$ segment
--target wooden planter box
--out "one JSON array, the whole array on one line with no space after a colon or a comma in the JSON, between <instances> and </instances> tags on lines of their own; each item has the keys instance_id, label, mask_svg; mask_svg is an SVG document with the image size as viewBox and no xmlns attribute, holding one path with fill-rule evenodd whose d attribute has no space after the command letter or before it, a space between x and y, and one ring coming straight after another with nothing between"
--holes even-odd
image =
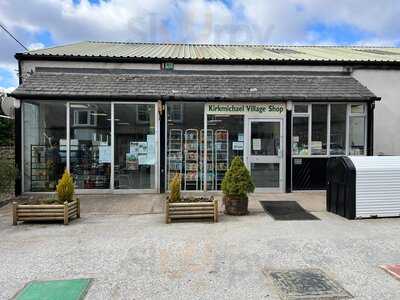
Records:
<instances>
[{"instance_id":1,"label":"wooden planter box","mask_svg":"<svg viewBox=\"0 0 400 300\"><path fill-rule=\"evenodd\" d=\"M80 218L80 202L78 198L72 202L68 203L66 201L63 205L55 204L18 204L14 202L12 206L13 214L13 225L17 225L18 221L53 221L62 220L66 226L72 218Z\"/></svg>"},{"instance_id":2,"label":"wooden planter box","mask_svg":"<svg viewBox=\"0 0 400 300\"><path fill-rule=\"evenodd\" d=\"M174 219L190 219L211 218L214 222L218 222L218 201L211 198L212 201L206 202L169 202L167 199L166 206L166 224L170 223Z\"/></svg>"}]
</instances>

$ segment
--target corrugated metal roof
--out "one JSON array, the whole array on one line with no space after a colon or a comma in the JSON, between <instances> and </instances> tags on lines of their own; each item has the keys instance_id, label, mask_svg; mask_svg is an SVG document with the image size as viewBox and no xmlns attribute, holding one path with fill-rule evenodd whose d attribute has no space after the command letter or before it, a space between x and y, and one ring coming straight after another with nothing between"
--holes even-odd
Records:
<instances>
[{"instance_id":1,"label":"corrugated metal roof","mask_svg":"<svg viewBox=\"0 0 400 300\"><path fill-rule=\"evenodd\" d=\"M86 41L77 43L31 51L25 53L19 54L23 57L45 56L54 57L64 56L71 57L97 57L137 59L177 60L216 61L278 61L287 62L291 61L302 62L312 61L319 62L400 62L400 48L390 47L361 47L355 46L351 47L327 46L283 46L261 45L222 45L200 44L169 44L147 43L102 42Z\"/></svg>"}]
</instances>

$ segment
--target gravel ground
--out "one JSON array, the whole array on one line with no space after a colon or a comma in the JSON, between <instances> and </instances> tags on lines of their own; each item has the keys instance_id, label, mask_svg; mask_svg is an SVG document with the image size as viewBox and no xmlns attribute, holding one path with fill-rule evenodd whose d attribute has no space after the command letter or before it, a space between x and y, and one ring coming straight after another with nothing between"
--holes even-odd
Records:
<instances>
[{"instance_id":1,"label":"gravel ground","mask_svg":"<svg viewBox=\"0 0 400 300\"><path fill-rule=\"evenodd\" d=\"M400 299L400 283L378 267L382 264L400 263L400 219L382 219L350 221L325 212L316 212L321 221L276 221L262 212L243 217L233 217L221 216L221 221L217 224L202 222L163 224L164 216L159 214L137 216L88 214L66 226L58 224L36 224L12 226L8 215L0 215L0 299L9 299L30 280L60 279L85 277L95 278L86 299L279 299L277 293L263 273L263 269L320 268L339 283L357 299Z\"/></svg>"}]
</instances>

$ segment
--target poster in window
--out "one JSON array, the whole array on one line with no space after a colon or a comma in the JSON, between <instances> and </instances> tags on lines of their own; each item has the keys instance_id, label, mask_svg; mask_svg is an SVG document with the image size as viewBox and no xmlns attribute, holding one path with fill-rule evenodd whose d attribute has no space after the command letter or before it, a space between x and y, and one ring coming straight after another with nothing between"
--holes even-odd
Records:
<instances>
[{"instance_id":1,"label":"poster in window","mask_svg":"<svg viewBox=\"0 0 400 300\"><path fill-rule=\"evenodd\" d=\"M262 150L261 149L261 139L253 139L252 142L253 150L256 151Z\"/></svg>"},{"instance_id":2,"label":"poster in window","mask_svg":"<svg viewBox=\"0 0 400 300\"><path fill-rule=\"evenodd\" d=\"M243 151L244 147L244 143L242 142L232 142L232 150L237 151Z\"/></svg>"},{"instance_id":3,"label":"poster in window","mask_svg":"<svg viewBox=\"0 0 400 300\"><path fill-rule=\"evenodd\" d=\"M111 146L99 146L99 163L111 163Z\"/></svg>"},{"instance_id":4,"label":"poster in window","mask_svg":"<svg viewBox=\"0 0 400 300\"><path fill-rule=\"evenodd\" d=\"M138 169L138 159L137 155L129 153L127 153L126 156L126 169L129 170L134 171Z\"/></svg>"},{"instance_id":5,"label":"poster in window","mask_svg":"<svg viewBox=\"0 0 400 300\"><path fill-rule=\"evenodd\" d=\"M148 147L147 142L138 142L138 153L141 154L147 154L148 150Z\"/></svg>"}]
</instances>

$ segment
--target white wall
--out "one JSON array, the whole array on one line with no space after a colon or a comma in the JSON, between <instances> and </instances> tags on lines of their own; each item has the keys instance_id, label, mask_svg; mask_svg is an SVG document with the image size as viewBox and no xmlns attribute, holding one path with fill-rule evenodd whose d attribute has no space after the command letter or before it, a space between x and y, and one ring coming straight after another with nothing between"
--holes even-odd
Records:
<instances>
[{"instance_id":1,"label":"white wall","mask_svg":"<svg viewBox=\"0 0 400 300\"><path fill-rule=\"evenodd\" d=\"M396 155L400 155L400 70L372 70L362 69L360 70L355 70L352 75L360 82L376 95L382 98L381 102L376 102L375 110L374 129L374 154Z\"/></svg>"}]
</instances>

